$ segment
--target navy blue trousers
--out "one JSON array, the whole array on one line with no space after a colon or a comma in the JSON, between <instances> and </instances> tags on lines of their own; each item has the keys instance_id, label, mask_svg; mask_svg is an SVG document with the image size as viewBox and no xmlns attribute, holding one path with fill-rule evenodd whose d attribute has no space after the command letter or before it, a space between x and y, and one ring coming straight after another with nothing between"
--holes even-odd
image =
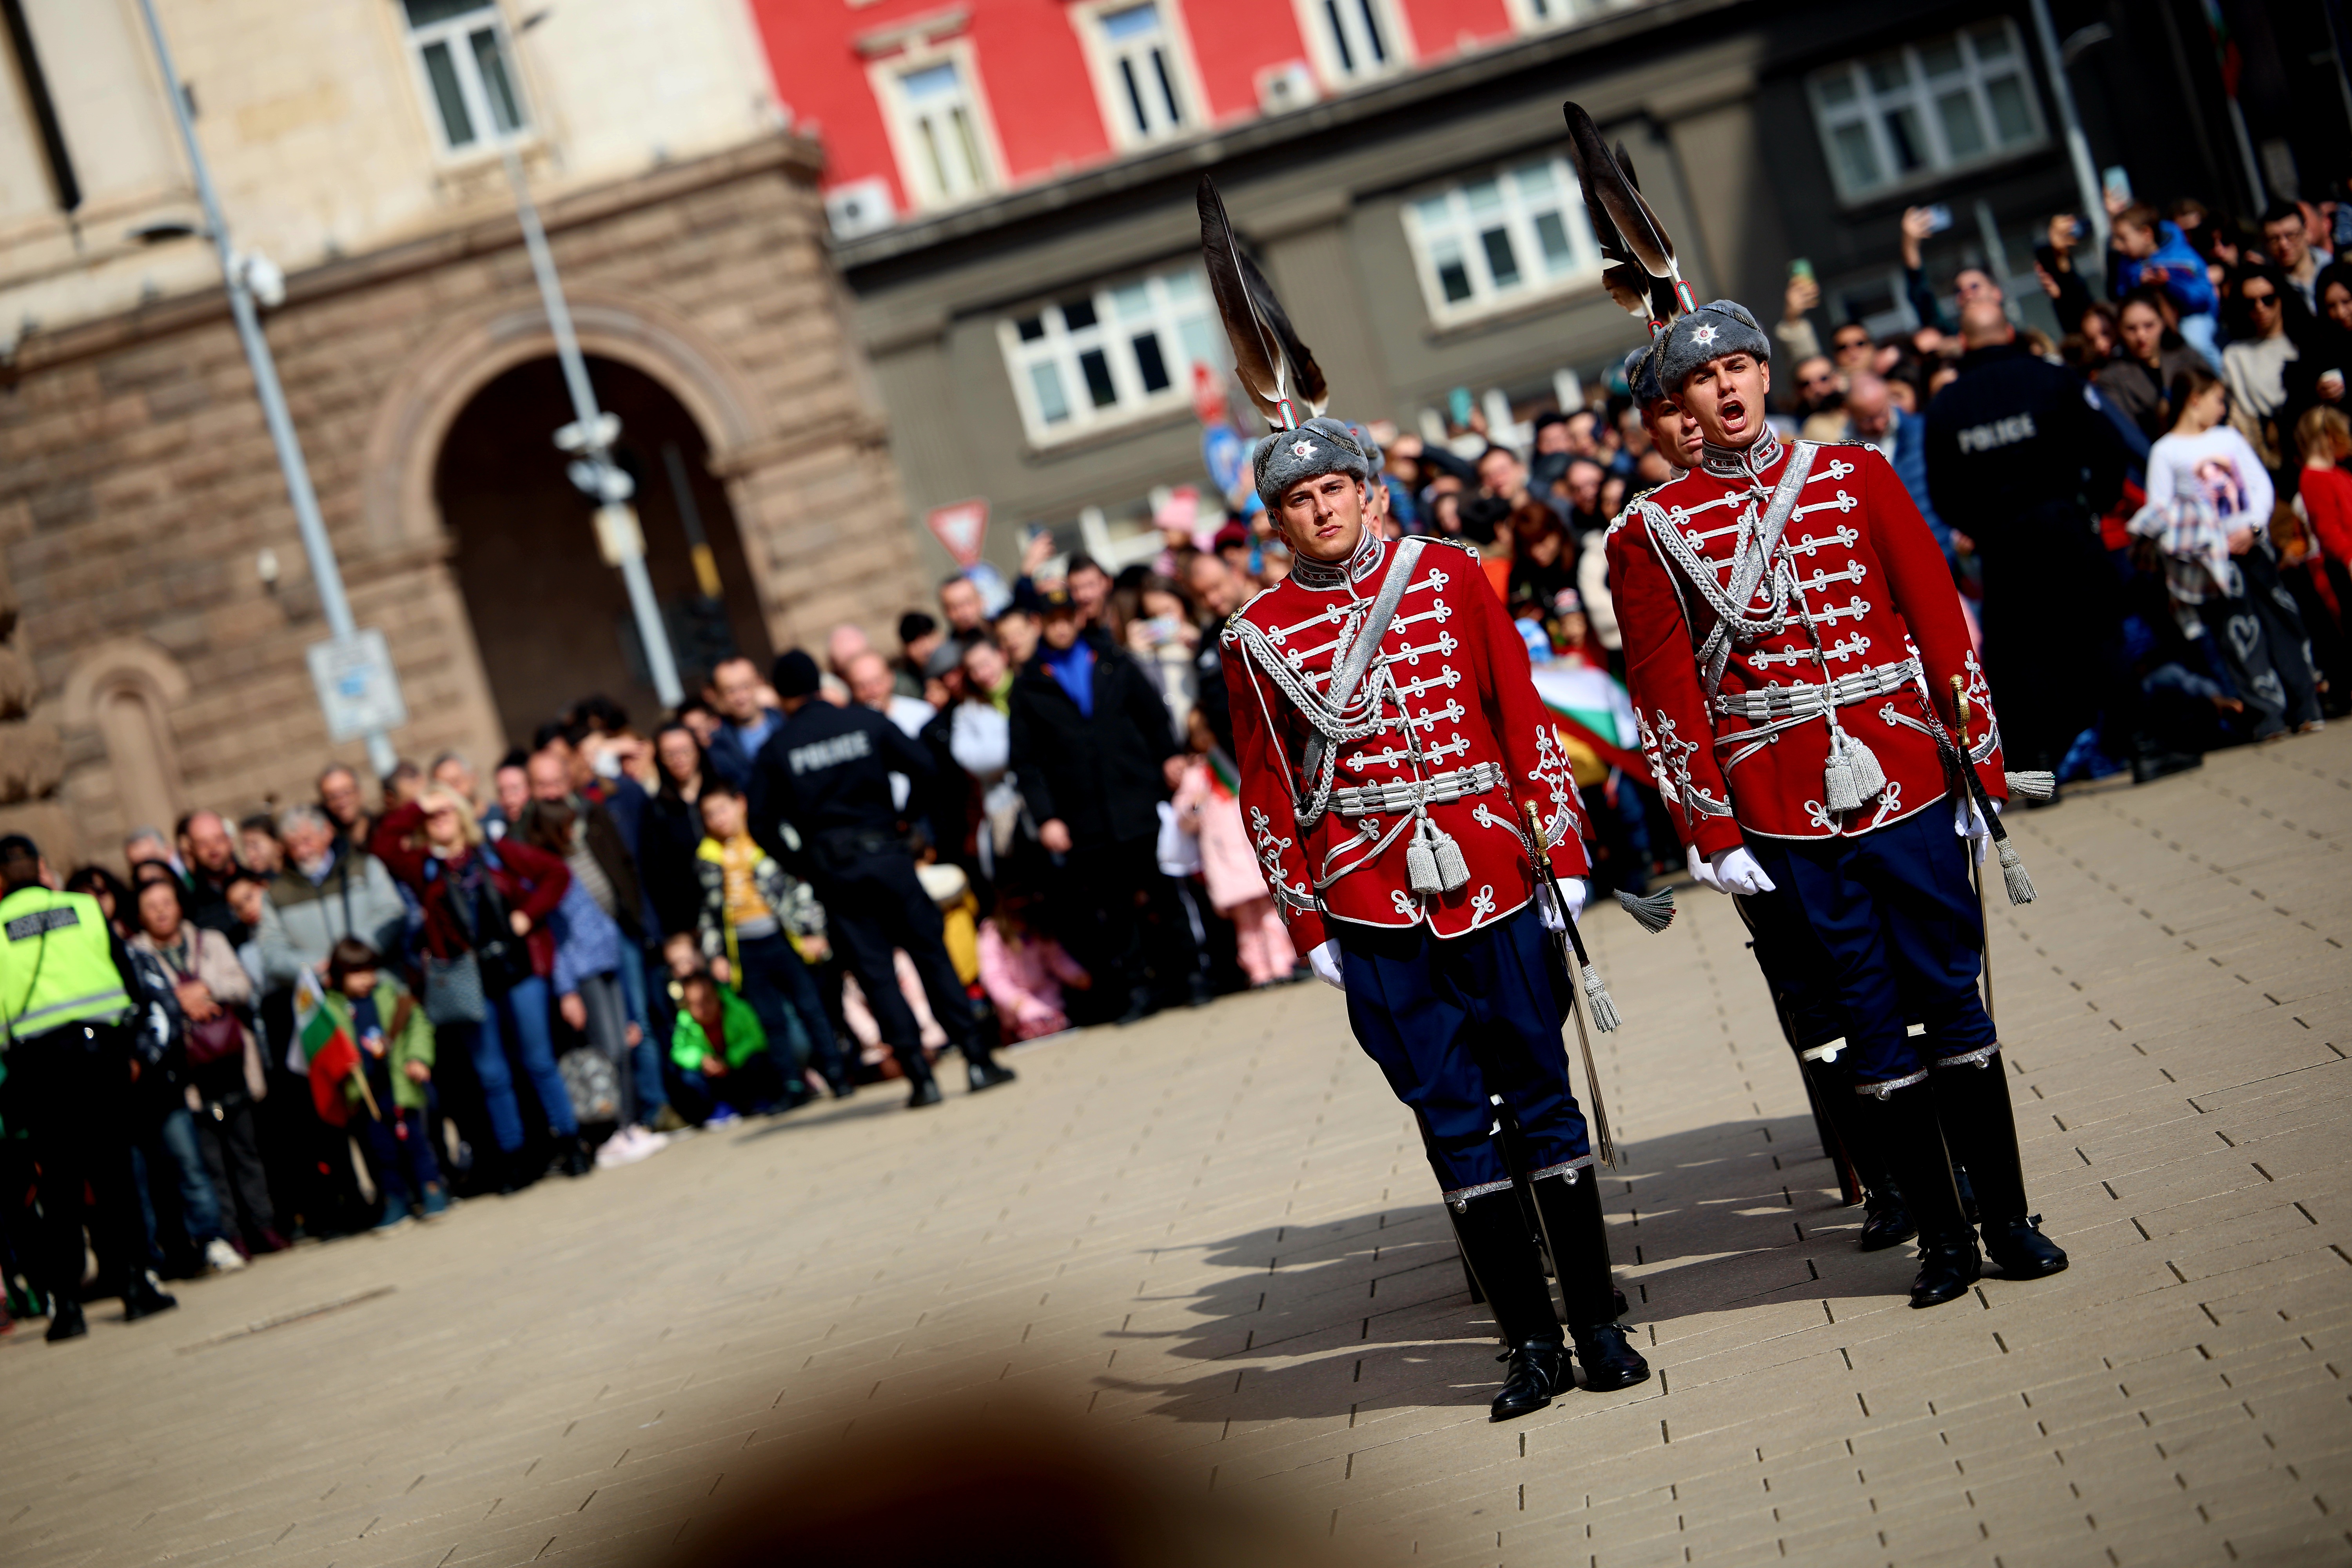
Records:
<instances>
[{"instance_id":1,"label":"navy blue trousers","mask_svg":"<svg viewBox=\"0 0 2352 1568\"><path fill-rule=\"evenodd\" d=\"M1859 837L1796 840L1750 836L1746 844L1775 885L1775 891L1743 898L1743 911L1757 937L1759 959L1777 984L1809 1000L1814 1029L1843 1033L1849 1047L1834 1065L1863 1090L1918 1080L1930 1064L1964 1057L1979 1059L1998 1044L1977 987L1984 933L1979 900L1970 879L1967 843L1954 833L1951 810L1941 805ZM1906 1018L1924 1026L1916 1037L1906 1033Z\"/></svg>"},{"instance_id":2,"label":"navy blue trousers","mask_svg":"<svg viewBox=\"0 0 2352 1568\"><path fill-rule=\"evenodd\" d=\"M1449 1198L1503 1188L1510 1184L1491 1096L1500 1094L1525 1136L1534 1174L1591 1161L1585 1120L1571 1090L1561 1032L1570 1006L1569 981L1553 936L1532 904L1501 921L1454 939L1438 939L1423 925L1398 929L1331 922L1341 949L1350 1025L1358 1041L1385 1074L1399 1100L1420 1114L1429 1132L1441 1184Z\"/></svg>"}]
</instances>

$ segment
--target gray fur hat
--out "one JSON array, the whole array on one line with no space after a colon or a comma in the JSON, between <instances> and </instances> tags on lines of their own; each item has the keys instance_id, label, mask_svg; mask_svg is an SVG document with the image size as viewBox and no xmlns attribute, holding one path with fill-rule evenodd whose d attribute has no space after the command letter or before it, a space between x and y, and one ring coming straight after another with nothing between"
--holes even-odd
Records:
<instances>
[{"instance_id":1,"label":"gray fur hat","mask_svg":"<svg viewBox=\"0 0 2352 1568\"><path fill-rule=\"evenodd\" d=\"M1623 363L1623 372L1630 395L1637 409L1645 410L1667 395L1659 380L1657 370L1658 352L1663 342L1662 334L1627 355Z\"/></svg>"},{"instance_id":2,"label":"gray fur hat","mask_svg":"<svg viewBox=\"0 0 2352 1568\"><path fill-rule=\"evenodd\" d=\"M1717 300L1679 317L1669 329L1656 360L1657 382L1669 396L1679 392L1687 375L1709 361L1736 353L1745 353L1763 363L1770 360L1770 341L1746 307L1728 300Z\"/></svg>"},{"instance_id":3,"label":"gray fur hat","mask_svg":"<svg viewBox=\"0 0 2352 1568\"><path fill-rule=\"evenodd\" d=\"M1369 483L1372 469L1364 450L1344 423L1328 416L1310 419L1296 429L1273 432L1260 441L1253 457L1256 491L1270 510L1278 509L1282 494L1301 480L1334 473L1345 474Z\"/></svg>"}]
</instances>

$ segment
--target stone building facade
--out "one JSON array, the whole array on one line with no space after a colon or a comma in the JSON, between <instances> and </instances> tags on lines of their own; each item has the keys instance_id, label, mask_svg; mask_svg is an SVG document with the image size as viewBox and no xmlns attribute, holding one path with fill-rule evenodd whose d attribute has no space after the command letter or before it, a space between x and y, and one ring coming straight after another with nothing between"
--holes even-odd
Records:
<instances>
[{"instance_id":1,"label":"stone building facade","mask_svg":"<svg viewBox=\"0 0 2352 1568\"><path fill-rule=\"evenodd\" d=\"M98 309L59 321L58 268L36 280L45 316L0 362L0 826L33 829L56 858L111 858L124 832L203 805L233 813L303 799L330 757L362 763L360 742L331 745L304 653L328 632L225 295L199 249L126 310L100 260L83 268ZM551 375L552 341L503 180L431 160L425 174L443 198L372 237L293 236L284 300L264 320L358 624L387 637L410 718L391 740L407 758L454 747L484 763L570 700L602 689L653 717L615 574L598 560L586 504L570 491L550 436L570 407L528 393L534 365ZM529 152L544 221L593 374L635 395L665 435L657 450L621 448L636 473L655 591L669 605L694 596L697 574L680 521L689 514L717 549L732 643L756 653L813 639L844 618L883 626L920 590L887 437L827 256L817 148L767 112L762 124L723 126L689 157L667 149L588 178L551 110ZM522 687L483 655L520 637L556 656ZM461 424L497 461L460 470L444 454Z\"/></svg>"}]
</instances>

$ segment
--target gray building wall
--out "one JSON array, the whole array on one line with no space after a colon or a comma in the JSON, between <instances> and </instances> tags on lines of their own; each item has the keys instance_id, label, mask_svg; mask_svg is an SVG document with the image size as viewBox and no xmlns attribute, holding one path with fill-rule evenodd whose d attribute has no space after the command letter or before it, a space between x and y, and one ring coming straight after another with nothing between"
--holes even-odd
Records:
<instances>
[{"instance_id":1,"label":"gray building wall","mask_svg":"<svg viewBox=\"0 0 2352 1568\"><path fill-rule=\"evenodd\" d=\"M1980 5L1765 4L1753 0L1668 0L1564 33L1535 37L1301 111L1150 153L836 247L860 330L893 418L893 450L912 510L982 496L992 504L989 556L1009 567L1027 522L1066 525L1087 505L1130 514L1155 485L1202 482L1197 423L1186 408L1038 450L1024 433L996 331L1001 319L1057 297L1198 256L1194 184L1205 169L1330 377L1337 414L1411 426L1454 387L1502 388L1521 403L1548 394L1555 371L1572 367L1591 380L1640 341L1643 331L1594 286L1457 325L1431 319L1403 224L1404 204L1427 187L1518 159L1564 151L1563 99L1583 102L1612 142L1622 140L1700 300L1729 294L1776 318L1792 256L1811 259L1830 305L1816 324L1840 321L1842 294L1884 288L1896 269L1896 218L1906 205L1944 200L1960 221L1929 247L1929 272L1941 283L1984 251L1974 206L1984 200L2030 288L2032 231L2075 199L2053 109L2033 62L2050 140L2039 153L1865 204L1845 205L1835 193L1805 93L1811 69L1999 14ZM936 576L951 564L928 537L919 547ZM2013 17L2030 50L2032 22L2020 0Z\"/></svg>"}]
</instances>

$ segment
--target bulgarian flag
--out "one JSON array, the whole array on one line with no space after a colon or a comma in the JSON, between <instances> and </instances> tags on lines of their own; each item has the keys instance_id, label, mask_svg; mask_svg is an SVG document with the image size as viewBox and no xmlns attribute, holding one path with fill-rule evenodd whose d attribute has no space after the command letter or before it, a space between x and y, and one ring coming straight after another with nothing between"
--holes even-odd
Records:
<instances>
[{"instance_id":1,"label":"bulgarian flag","mask_svg":"<svg viewBox=\"0 0 2352 1568\"><path fill-rule=\"evenodd\" d=\"M324 993L314 974L305 970L298 984L295 1005L299 1041L315 1106L322 1121L339 1128L347 1122L348 1108L342 1089L342 1079L358 1066L358 1047L349 1033L337 1021L334 1013L324 1005Z\"/></svg>"},{"instance_id":2,"label":"bulgarian flag","mask_svg":"<svg viewBox=\"0 0 2352 1568\"><path fill-rule=\"evenodd\" d=\"M1630 702L1621 686L1605 671L1585 665L1562 661L1536 666L1531 672L1536 689L1563 737L1591 751L1605 765L1617 768L1648 788L1656 787L1645 762L1626 745L1634 728Z\"/></svg>"}]
</instances>

